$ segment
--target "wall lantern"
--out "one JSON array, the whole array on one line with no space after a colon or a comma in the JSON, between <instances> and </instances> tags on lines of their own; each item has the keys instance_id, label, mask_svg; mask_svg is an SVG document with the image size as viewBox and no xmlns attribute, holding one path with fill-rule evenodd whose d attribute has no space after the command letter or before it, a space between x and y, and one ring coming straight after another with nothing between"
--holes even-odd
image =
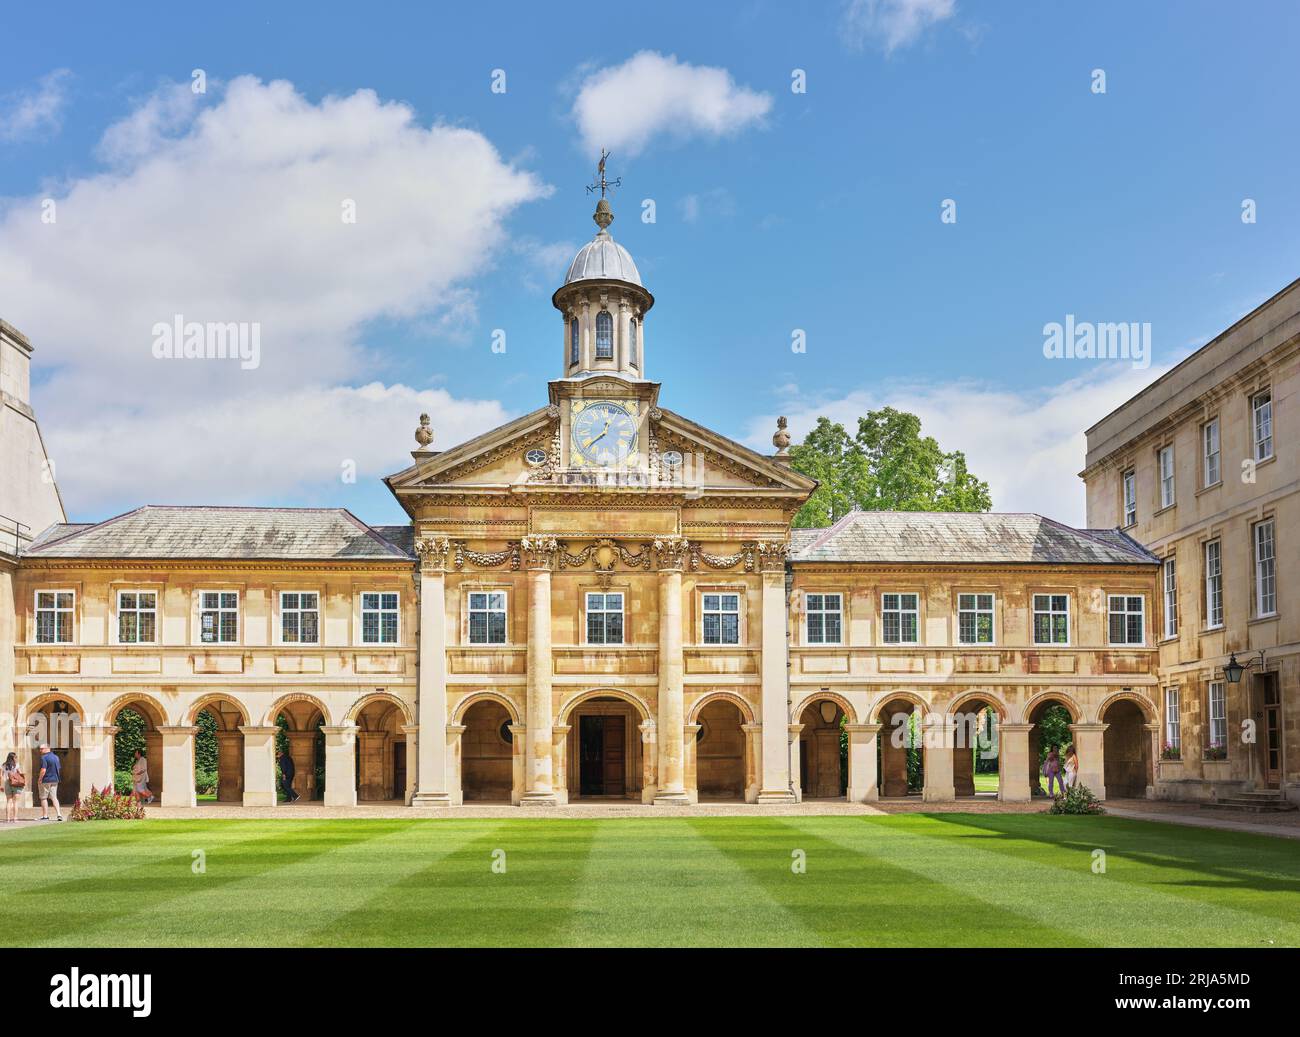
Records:
<instances>
[{"instance_id":1,"label":"wall lantern","mask_svg":"<svg viewBox=\"0 0 1300 1037\"><path fill-rule=\"evenodd\" d=\"M1234 652L1230 654L1230 659L1223 667L1224 674L1229 684L1238 684L1241 680L1243 673L1255 664L1256 660L1248 660L1244 665L1237 660ZM1258 662L1262 670L1265 657L1264 650L1260 650Z\"/></svg>"}]
</instances>

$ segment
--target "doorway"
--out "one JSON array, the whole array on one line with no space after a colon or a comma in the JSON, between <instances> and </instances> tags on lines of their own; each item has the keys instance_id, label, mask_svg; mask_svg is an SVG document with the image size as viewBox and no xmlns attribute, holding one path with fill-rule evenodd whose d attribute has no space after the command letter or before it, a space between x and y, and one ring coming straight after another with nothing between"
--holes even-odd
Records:
<instances>
[{"instance_id":1,"label":"doorway","mask_svg":"<svg viewBox=\"0 0 1300 1037\"><path fill-rule=\"evenodd\" d=\"M581 796L604 796L623 797L626 791L625 762L626 717L619 715L581 715L579 719L579 783Z\"/></svg>"},{"instance_id":2,"label":"doorway","mask_svg":"<svg viewBox=\"0 0 1300 1037\"><path fill-rule=\"evenodd\" d=\"M1282 709L1276 673L1255 674L1254 680L1259 688L1262 729L1260 733L1262 783L1269 788L1280 788L1282 767Z\"/></svg>"}]
</instances>

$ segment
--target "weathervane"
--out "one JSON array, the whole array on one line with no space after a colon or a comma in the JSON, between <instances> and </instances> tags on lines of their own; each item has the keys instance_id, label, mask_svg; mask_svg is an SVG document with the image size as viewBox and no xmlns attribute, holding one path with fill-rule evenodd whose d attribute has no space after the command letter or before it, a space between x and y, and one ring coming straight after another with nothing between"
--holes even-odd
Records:
<instances>
[{"instance_id":1,"label":"weathervane","mask_svg":"<svg viewBox=\"0 0 1300 1037\"><path fill-rule=\"evenodd\" d=\"M587 186L587 192L592 193L599 190L603 199L608 191L621 186L621 177L610 180L605 177L606 163L609 156L608 152L602 148L602 152L598 165L596 182Z\"/></svg>"}]
</instances>

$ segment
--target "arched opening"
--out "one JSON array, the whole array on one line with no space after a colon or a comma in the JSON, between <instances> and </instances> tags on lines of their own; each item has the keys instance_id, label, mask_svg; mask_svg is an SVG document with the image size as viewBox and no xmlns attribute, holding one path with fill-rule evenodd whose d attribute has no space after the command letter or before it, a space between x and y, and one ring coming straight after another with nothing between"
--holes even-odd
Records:
<instances>
[{"instance_id":1,"label":"arched opening","mask_svg":"<svg viewBox=\"0 0 1300 1037\"><path fill-rule=\"evenodd\" d=\"M706 703L699 711L696 721L701 729L696 733L695 754L695 773L698 796L702 800L740 800L745 797L747 774L747 740L742 725L746 721L738 705L726 699L715 699Z\"/></svg>"},{"instance_id":2,"label":"arched opening","mask_svg":"<svg viewBox=\"0 0 1300 1037\"><path fill-rule=\"evenodd\" d=\"M565 781L570 800L580 797L595 798L640 799L644 787L642 738L640 727L643 718L637 704L618 696L601 694L581 699L568 712L570 730L567 736Z\"/></svg>"},{"instance_id":3,"label":"arched opening","mask_svg":"<svg viewBox=\"0 0 1300 1037\"><path fill-rule=\"evenodd\" d=\"M999 762L998 710L990 701L977 697L964 699L951 710L954 720L953 767L954 793L957 797L982 796L996 798L1000 789Z\"/></svg>"},{"instance_id":4,"label":"arched opening","mask_svg":"<svg viewBox=\"0 0 1300 1037\"><path fill-rule=\"evenodd\" d=\"M147 699L130 699L122 704L108 720L118 730L114 737L114 783L117 791L125 793L136 790L133 775L136 764L136 752L140 753L144 760L142 775L145 779L145 785L156 801L161 799L163 784L163 741L160 727L165 726L165 718L158 707Z\"/></svg>"},{"instance_id":5,"label":"arched opening","mask_svg":"<svg viewBox=\"0 0 1300 1037\"><path fill-rule=\"evenodd\" d=\"M277 803L307 802L324 797L324 735L321 729L325 722L323 706L313 698L302 696L284 702L275 712L274 723L279 729L275 741L276 763Z\"/></svg>"},{"instance_id":6,"label":"arched opening","mask_svg":"<svg viewBox=\"0 0 1300 1037\"><path fill-rule=\"evenodd\" d=\"M59 760L60 777L57 793L60 809L71 806L79 796L81 767L80 737L76 730L84 721L77 706L66 699L52 696L28 712L26 744L29 751L29 759L24 768L33 805L39 805L40 744L47 744Z\"/></svg>"},{"instance_id":7,"label":"arched opening","mask_svg":"<svg viewBox=\"0 0 1300 1037\"><path fill-rule=\"evenodd\" d=\"M244 735L239 728L249 723L241 707L232 700L218 697L203 701L193 715L192 725L198 729L195 735L194 772L197 803L242 803L244 787Z\"/></svg>"},{"instance_id":8,"label":"arched opening","mask_svg":"<svg viewBox=\"0 0 1300 1037\"><path fill-rule=\"evenodd\" d=\"M372 698L354 716L357 727L355 763L357 800L368 802L405 799L408 767L406 736L403 730L405 716L399 704L384 698Z\"/></svg>"},{"instance_id":9,"label":"arched opening","mask_svg":"<svg viewBox=\"0 0 1300 1037\"><path fill-rule=\"evenodd\" d=\"M1122 698L1114 701L1105 709L1100 721L1108 725L1103 734L1103 766L1106 798L1144 798L1152 781L1151 738L1146 726L1147 718L1140 706L1131 699Z\"/></svg>"},{"instance_id":10,"label":"arched opening","mask_svg":"<svg viewBox=\"0 0 1300 1037\"><path fill-rule=\"evenodd\" d=\"M1032 726L1029 733L1029 781L1032 797L1048 796L1048 778L1042 773L1050 750L1055 747L1063 764L1065 752L1074 740L1070 728L1074 717L1068 704L1062 699L1048 697L1038 702L1029 713L1027 720ZM1053 783L1053 789L1059 787Z\"/></svg>"},{"instance_id":11,"label":"arched opening","mask_svg":"<svg viewBox=\"0 0 1300 1037\"><path fill-rule=\"evenodd\" d=\"M465 711L462 721L465 729L460 738L462 795L465 801L510 802L513 785L513 736L510 730L512 719L506 707L496 700L486 699L474 703Z\"/></svg>"},{"instance_id":12,"label":"arched opening","mask_svg":"<svg viewBox=\"0 0 1300 1037\"><path fill-rule=\"evenodd\" d=\"M895 798L921 794L924 785L923 716L921 707L910 699L899 697L888 701L877 710L877 720L882 726L877 736L879 788L882 798Z\"/></svg>"},{"instance_id":13,"label":"arched opening","mask_svg":"<svg viewBox=\"0 0 1300 1037\"><path fill-rule=\"evenodd\" d=\"M809 703L800 715L799 722L802 726L800 733L799 778L804 799L838 798L846 795L848 780L847 735L843 728L846 716L839 704L831 699L818 699Z\"/></svg>"}]
</instances>

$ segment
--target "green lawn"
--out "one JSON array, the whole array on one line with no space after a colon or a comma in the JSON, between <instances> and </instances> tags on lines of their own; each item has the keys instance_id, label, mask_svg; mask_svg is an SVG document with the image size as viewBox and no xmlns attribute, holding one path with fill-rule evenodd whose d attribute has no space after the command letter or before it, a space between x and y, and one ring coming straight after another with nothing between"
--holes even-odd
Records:
<instances>
[{"instance_id":1,"label":"green lawn","mask_svg":"<svg viewBox=\"0 0 1300 1037\"><path fill-rule=\"evenodd\" d=\"M1042 814L914 814L889 816L672 818L592 820L212 820L53 824L0 834L0 943L78 946L125 945L684 945L981 946L1300 945L1300 842L1113 818L1055 817ZM1106 851L1106 874L1093 873L1093 851ZM806 874L792 871L795 851L803 851ZM505 873L491 868L497 850L505 853ZM194 873L194 851L202 851L206 871Z\"/></svg>"}]
</instances>

